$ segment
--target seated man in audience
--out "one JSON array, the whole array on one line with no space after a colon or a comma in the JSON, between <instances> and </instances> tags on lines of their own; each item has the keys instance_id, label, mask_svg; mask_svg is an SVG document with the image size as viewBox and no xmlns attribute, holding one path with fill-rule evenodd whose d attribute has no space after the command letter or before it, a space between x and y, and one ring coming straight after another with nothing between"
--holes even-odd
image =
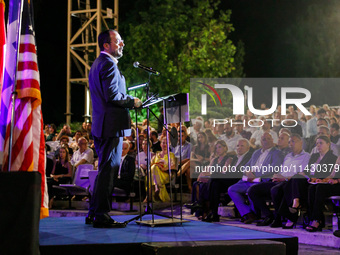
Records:
<instances>
[{"instance_id":1,"label":"seated man in audience","mask_svg":"<svg viewBox=\"0 0 340 255\"><path fill-rule=\"evenodd\" d=\"M224 124L213 123L213 132L216 138L218 139L222 136L224 135Z\"/></svg>"},{"instance_id":2,"label":"seated man in audience","mask_svg":"<svg viewBox=\"0 0 340 255\"><path fill-rule=\"evenodd\" d=\"M285 157L289 152L290 154L291 150L289 146L289 140L290 134L286 132L281 132L279 135L279 137L277 147L283 154Z\"/></svg>"},{"instance_id":3,"label":"seated man in audience","mask_svg":"<svg viewBox=\"0 0 340 255\"><path fill-rule=\"evenodd\" d=\"M129 150L130 145L128 141L123 141L122 153L121 162L117 175L115 173L116 178L114 178L114 187L124 190L129 195L131 188L135 172L135 159L127 154Z\"/></svg>"},{"instance_id":4,"label":"seated man in audience","mask_svg":"<svg viewBox=\"0 0 340 255\"><path fill-rule=\"evenodd\" d=\"M74 153L72 158L71 161L72 166L76 168L80 165L83 164L93 164L94 156L92 149L88 148L88 142L86 138L85 137L81 137L80 139L79 137L78 143L79 149L75 152Z\"/></svg>"},{"instance_id":5,"label":"seated man in audience","mask_svg":"<svg viewBox=\"0 0 340 255\"><path fill-rule=\"evenodd\" d=\"M162 150L161 148L160 141L158 139L158 133L155 131L151 131L150 135L150 139L152 142L152 146L151 148L153 153L157 153L155 152L160 151Z\"/></svg>"},{"instance_id":6,"label":"seated man in audience","mask_svg":"<svg viewBox=\"0 0 340 255\"><path fill-rule=\"evenodd\" d=\"M297 121L292 114L287 114L285 119L286 119L284 123L286 125L291 127L287 127L291 132L292 133L296 133L300 135L301 137L302 135L302 128L300 124L296 124ZM293 121L296 120L296 122Z\"/></svg>"},{"instance_id":7,"label":"seated man in audience","mask_svg":"<svg viewBox=\"0 0 340 255\"><path fill-rule=\"evenodd\" d=\"M281 173L274 174L273 178L273 182L277 182L278 184L271 188L270 191L275 210L275 219L271 226L273 228L282 226L281 216L278 212L285 209L281 207L283 206L282 202L284 194L284 187L287 181L293 177L296 174L303 171L307 165L311 155L303 150L303 141L302 137L297 134L292 134L289 141L289 147L291 148L292 152L287 155L284 160ZM289 209L285 208L287 210Z\"/></svg>"},{"instance_id":8,"label":"seated man in audience","mask_svg":"<svg viewBox=\"0 0 340 255\"><path fill-rule=\"evenodd\" d=\"M311 151L315 145L316 138L318 135L318 131L319 133L318 127L323 126L329 127L328 121L324 118L320 118L316 120L316 131L315 135L311 136L307 139L307 141L305 149L307 152L311 152Z\"/></svg>"},{"instance_id":9,"label":"seated man in audience","mask_svg":"<svg viewBox=\"0 0 340 255\"><path fill-rule=\"evenodd\" d=\"M81 130L77 130L74 135L73 139L69 147L73 149L73 151L75 151L79 149L78 145L78 141L79 139L82 135L82 134Z\"/></svg>"},{"instance_id":10,"label":"seated man in audience","mask_svg":"<svg viewBox=\"0 0 340 255\"><path fill-rule=\"evenodd\" d=\"M226 123L224 126L224 135L223 135L218 139L224 140L226 143L228 147L228 155L233 156L231 155L236 155L236 148L238 140L242 139L242 136L238 134L235 134L234 130L230 123Z\"/></svg>"},{"instance_id":11,"label":"seated man in audience","mask_svg":"<svg viewBox=\"0 0 340 255\"><path fill-rule=\"evenodd\" d=\"M252 156L248 163L243 167L244 173L242 180L228 188L228 195L230 196L241 215L241 221L246 224L250 224L257 219L256 210L250 198L249 200L250 204L249 206L246 202L246 195L248 192L250 187L262 181L262 182L269 181L273 174L270 170L271 167L281 166L284 156L283 157L282 152L275 148L273 138L269 132L265 132L261 138L261 142L262 148L255 151Z\"/></svg>"},{"instance_id":12,"label":"seated man in audience","mask_svg":"<svg viewBox=\"0 0 340 255\"><path fill-rule=\"evenodd\" d=\"M190 174L190 161L191 149L191 145L190 143L186 141L187 135L187 129L183 124L182 127L182 147L180 144L180 128L179 126L177 130L178 132L178 144L174 149L171 145L170 149L175 155L178 165L179 163L181 164L182 168L178 171L177 175L179 176L183 173L186 177L187 182L190 194L192 190L192 186ZM180 155L182 160L180 163L180 157Z\"/></svg>"},{"instance_id":13,"label":"seated man in audience","mask_svg":"<svg viewBox=\"0 0 340 255\"><path fill-rule=\"evenodd\" d=\"M93 137L91 132L92 130L92 122L88 122L87 121L86 126L87 135L89 139L89 146L92 146L94 142Z\"/></svg>"},{"instance_id":14,"label":"seated man in audience","mask_svg":"<svg viewBox=\"0 0 340 255\"><path fill-rule=\"evenodd\" d=\"M244 130L243 121L241 120L235 120L237 121L233 122L234 130L235 128L235 133L240 135L244 138L248 140L251 138L252 133L248 131Z\"/></svg>"},{"instance_id":15,"label":"seated man in audience","mask_svg":"<svg viewBox=\"0 0 340 255\"><path fill-rule=\"evenodd\" d=\"M249 140L242 138L237 142L236 152L238 153L231 159L230 165L231 167L235 167L235 170L228 172L220 174L212 174L208 184L209 190L208 188L209 194L209 202L211 213L211 217L207 217L207 221L219 222L218 207L220 200L220 194L226 192L230 186L236 183L242 177L241 166L243 166L250 160L252 153L250 150ZM226 203L229 203L231 199L230 199L228 195Z\"/></svg>"},{"instance_id":16,"label":"seated man in audience","mask_svg":"<svg viewBox=\"0 0 340 255\"><path fill-rule=\"evenodd\" d=\"M264 133L266 132L270 133L273 139L274 144L277 144L278 142L278 137L277 133L271 130L272 121L267 121L263 118L260 119L264 122L261 128L261 129L255 131L252 135L250 141L250 146L256 149L260 147L261 147L261 139Z\"/></svg>"},{"instance_id":17,"label":"seated man in audience","mask_svg":"<svg viewBox=\"0 0 340 255\"><path fill-rule=\"evenodd\" d=\"M317 133L317 120L320 118L324 118L326 114L326 111L322 108L317 111L316 116L308 120L306 124L307 133L306 137L309 138L316 135Z\"/></svg>"},{"instance_id":18,"label":"seated man in audience","mask_svg":"<svg viewBox=\"0 0 340 255\"><path fill-rule=\"evenodd\" d=\"M190 128L190 139L193 139L190 141L194 144L196 144L197 140L197 135L201 130L203 126L203 120L202 122L201 118L197 117L194 121L193 119L193 127Z\"/></svg>"},{"instance_id":19,"label":"seated man in audience","mask_svg":"<svg viewBox=\"0 0 340 255\"><path fill-rule=\"evenodd\" d=\"M318 129L318 136L326 136L330 138L330 131L328 127L326 126L319 126ZM330 148L335 156L339 156L339 152L338 147L337 145L331 142L331 146ZM317 147L315 146L314 146L310 154L317 153L318 153Z\"/></svg>"},{"instance_id":20,"label":"seated man in audience","mask_svg":"<svg viewBox=\"0 0 340 255\"><path fill-rule=\"evenodd\" d=\"M291 177L305 167L308 163L310 155L304 151L303 152L302 146L303 144L301 136L297 134L293 134L289 139L289 146L292 152L286 155L283 162L282 171L275 171L272 177L271 181L260 183L253 186L248 190L248 196L254 205L254 207L260 210L264 216L264 220L258 223L257 226L267 226L271 224L274 220L274 216L266 204L266 200L271 199L271 191L275 189L276 194L280 188L283 192L283 185L285 185L287 179ZM275 223L272 227L280 227L282 223L281 222L281 217L277 215ZM277 212L281 202L277 196L273 202Z\"/></svg>"},{"instance_id":21,"label":"seated man in audience","mask_svg":"<svg viewBox=\"0 0 340 255\"><path fill-rule=\"evenodd\" d=\"M59 140L60 140L62 136L72 137L73 136L71 130L70 126L66 124L65 124L59 133L56 139Z\"/></svg>"},{"instance_id":22,"label":"seated man in audience","mask_svg":"<svg viewBox=\"0 0 340 255\"><path fill-rule=\"evenodd\" d=\"M330 132L331 136L330 138L332 143L336 144L339 148L340 142L340 137L339 130L340 128L338 123L334 123L330 125Z\"/></svg>"}]
</instances>

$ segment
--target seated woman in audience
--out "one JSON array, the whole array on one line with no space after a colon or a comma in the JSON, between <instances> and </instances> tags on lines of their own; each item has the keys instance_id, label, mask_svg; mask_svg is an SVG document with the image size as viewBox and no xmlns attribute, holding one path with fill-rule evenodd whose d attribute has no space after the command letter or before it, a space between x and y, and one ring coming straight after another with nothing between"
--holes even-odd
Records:
<instances>
[{"instance_id":1,"label":"seated woman in audience","mask_svg":"<svg viewBox=\"0 0 340 255\"><path fill-rule=\"evenodd\" d=\"M205 166L209 164L210 158L210 149L209 147L206 133L205 133L201 131L197 133L197 145L194 146L191 152L190 161L191 161L190 165L191 169L195 169L196 166Z\"/></svg>"},{"instance_id":2,"label":"seated woman in audience","mask_svg":"<svg viewBox=\"0 0 340 255\"><path fill-rule=\"evenodd\" d=\"M163 127L161 135L160 134L159 138L160 142L163 138L166 138L167 131L165 127ZM167 127L170 132L172 128L169 124Z\"/></svg>"},{"instance_id":3,"label":"seated woman in audience","mask_svg":"<svg viewBox=\"0 0 340 255\"><path fill-rule=\"evenodd\" d=\"M309 186L308 193L308 211L309 219L311 220L310 225L306 226L306 230L310 232L321 231L323 226L324 226L325 220L323 213L324 204L327 197L334 196L340 196L340 175L339 170L340 162L340 158L339 156L332 170L332 173L324 179L320 179L310 180L317 184Z\"/></svg>"},{"instance_id":4,"label":"seated woman in audience","mask_svg":"<svg viewBox=\"0 0 340 255\"><path fill-rule=\"evenodd\" d=\"M168 158L167 141L165 137L161 141L161 145L162 151L157 152L155 156L151 159L151 179L149 185L149 195L153 195L154 201L171 201L165 185L170 182L169 173ZM174 153L169 152L170 156L170 169L175 169L176 163L176 159ZM145 202L147 201L147 197L144 201Z\"/></svg>"},{"instance_id":5,"label":"seated woman in audience","mask_svg":"<svg viewBox=\"0 0 340 255\"><path fill-rule=\"evenodd\" d=\"M205 132L207 136L208 146L209 144L210 157L213 154L215 143L217 140L216 136L214 135L212 130L211 129L207 129L203 132Z\"/></svg>"},{"instance_id":6,"label":"seated woman in audience","mask_svg":"<svg viewBox=\"0 0 340 255\"><path fill-rule=\"evenodd\" d=\"M147 172L147 147L148 141L145 137L142 142L142 151L140 151L139 156L139 164L141 172L141 176L146 176ZM137 157L136 160L136 171L139 171L138 166ZM154 154L151 150L150 152L150 158L152 159L154 155ZM149 140L149 145L151 149L152 142L151 144L151 140ZM135 176L137 177L136 179L138 180L138 174L137 172Z\"/></svg>"},{"instance_id":7,"label":"seated woman in audience","mask_svg":"<svg viewBox=\"0 0 340 255\"><path fill-rule=\"evenodd\" d=\"M49 130L50 126L49 124L45 124L44 126L44 130L45 140L47 138L49 134Z\"/></svg>"},{"instance_id":8,"label":"seated woman in audience","mask_svg":"<svg viewBox=\"0 0 340 255\"><path fill-rule=\"evenodd\" d=\"M319 136L316 140L317 148L318 152L311 155L309 162L305 170L293 176L287 183L284 188L284 199L288 206L290 206L288 211L283 209L287 207L281 205L279 212L279 214L288 218L289 219L286 224L283 228L293 228L296 224L301 206L302 201L307 199L307 195L309 186L321 182L328 180L323 180L330 174L335 162L337 158L330 149L330 139L326 136ZM325 172L318 171L322 166L322 169L327 168L328 175L325 177ZM312 227L319 227L316 223Z\"/></svg>"},{"instance_id":9,"label":"seated woman in audience","mask_svg":"<svg viewBox=\"0 0 340 255\"><path fill-rule=\"evenodd\" d=\"M200 168L200 173L198 177L196 183L195 181L193 185L192 200L193 204L192 211L198 210L195 215L200 219L205 220L209 211L209 199L208 182L210 178L211 174L209 170L209 166L216 167L217 165L222 167L230 164L229 156L227 156L228 147L224 140L218 140L215 144L214 153L215 157L211 160L208 166Z\"/></svg>"},{"instance_id":10,"label":"seated woman in audience","mask_svg":"<svg viewBox=\"0 0 340 255\"><path fill-rule=\"evenodd\" d=\"M186 178L186 179L188 187L190 194L192 191L192 184L190 172L190 161L191 149L191 145L187 140L188 135L187 134L187 129L183 124L182 127L178 127L177 129L178 133L178 145L175 147L171 147L171 151L174 152L174 153L178 163L179 162L181 166L181 169L177 172L177 176L180 176L182 173ZM182 141L180 144L180 137L182 137ZM181 161L180 163L180 159L181 157Z\"/></svg>"},{"instance_id":11,"label":"seated woman in audience","mask_svg":"<svg viewBox=\"0 0 340 255\"><path fill-rule=\"evenodd\" d=\"M46 139L46 141L55 141L56 139L56 128L55 124L50 124L49 130L49 134Z\"/></svg>"},{"instance_id":12,"label":"seated woman in audience","mask_svg":"<svg viewBox=\"0 0 340 255\"><path fill-rule=\"evenodd\" d=\"M50 175L51 179L48 180L48 191L50 200L49 207L50 209L52 206L54 198L53 185L55 185L71 183L72 179L72 169L71 165L69 161L69 152L67 147L63 146L59 148L59 159L55 161L52 171Z\"/></svg>"}]
</instances>

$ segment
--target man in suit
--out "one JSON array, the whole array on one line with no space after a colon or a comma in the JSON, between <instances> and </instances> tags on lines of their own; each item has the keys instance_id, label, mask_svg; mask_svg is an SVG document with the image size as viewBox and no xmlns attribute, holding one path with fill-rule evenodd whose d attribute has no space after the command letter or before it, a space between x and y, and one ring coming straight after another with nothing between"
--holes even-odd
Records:
<instances>
[{"instance_id":1,"label":"man in suit","mask_svg":"<svg viewBox=\"0 0 340 255\"><path fill-rule=\"evenodd\" d=\"M273 174L270 170L271 167L279 166L282 164L284 156L278 149L274 147L273 136L268 132L264 132L261 138L261 142L262 148L256 150L247 164L243 168L245 174L239 182L229 187L228 194L234 202L242 217L241 221L247 224L251 224L257 217L255 213L255 209L253 203L249 198L250 206L246 202L246 195L251 187L256 184L262 181L269 181Z\"/></svg>"},{"instance_id":2,"label":"man in suit","mask_svg":"<svg viewBox=\"0 0 340 255\"><path fill-rule=\"evenodd\" d=\"M131 135L131 121L128 109L141 106L141 101L137 98L127 95L126 90L125 79L120 72L117 65L119 58L123 56L123 51L124 43L117 31L113 30L108 30L99 34L98 39L98 44L101 50L101 53L92 65L89 75L89 87L91 95L92 105L92 132L95 148L98 155L98 175L95 182L93 195L90 205L89 212L85 220L86 225L93 223L93 227L100 228L106 228L125 227L126 223L120 223L113 220L108 214L111 209L111 193L113 189L114 178L117 178L121 159L123 137Z\"/></svg>"},{"instance_id":3,"label":"man in suit","mask_svg":"<svg viewBox=\"0 0 340 255\"><path fill-rule=\"evenodd\" d=\"M219 220L218 209L218 205L220 201L220 194L226 192L230 186L236 183L242 176L241 170L241 166L243 166L250 160L252 153L250 150L250 145L247 139L242 138L237 142L236 149L236 155L231 159L230 167L234 167L233 169L225 173L219 174L212 174L209 185L209 196L210 208L212 212L212 216L207 219L207 221L218 222ZM228 203L230 201L230 197L226 202Z\"/></svg>"},{"instance_id":4,"label":"man in suit","mask_svg":"<svg viewBox=\"0 0 340 255\"><path fill-rule=\"evenodd\" d=\"M129 152L130 146L129 142L127 141L123 141L123 146L121 160L120 166L118 172L118 176L114 180L114 188L118 188L124 190L128 195L130 191L135 173L135 159L127 154Z\"/></svg>"}]
</instances>

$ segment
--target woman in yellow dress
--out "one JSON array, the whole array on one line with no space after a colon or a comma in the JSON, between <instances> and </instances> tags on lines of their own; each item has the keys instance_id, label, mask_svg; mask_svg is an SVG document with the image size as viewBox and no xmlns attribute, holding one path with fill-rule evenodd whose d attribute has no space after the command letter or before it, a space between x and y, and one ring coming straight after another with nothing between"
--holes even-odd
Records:
<instances>
[{"instance_id":1,"label":"woman in yellow dress","mask_svg":"<svg viewBox=\"0 0 340 255\"><path fill-rule=\"evenodd\" d=\"M152 185L151 190L154 197L154 201L159 200L164 202L171 201L165 185L170 182L169 173L168 160L167 143L166 136L161 141L161 145L162 151L158 151L155 156L151 160L151 180L150 185ZM175 169L176 159L174 153L170 152L170 169ZM147 198L144 200L147 201Z\"/></svg>"}]
</instances>

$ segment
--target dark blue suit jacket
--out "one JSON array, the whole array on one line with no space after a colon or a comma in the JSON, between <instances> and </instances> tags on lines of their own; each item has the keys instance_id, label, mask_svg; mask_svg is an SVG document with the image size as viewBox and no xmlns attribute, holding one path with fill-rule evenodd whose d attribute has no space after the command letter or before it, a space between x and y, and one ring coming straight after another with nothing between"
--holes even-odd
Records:
<instances>
[{"instance_id":1,"label":"dark blue suit jacket","mask_svg":"<svg viewBox=\"0 0 340 255\"><path fill-rule=\"evenodd\" d=\"M277 148L273 147L269 152L262 165L259 172L254 173L256 177L269 178L275 173L271 171L263 172L263 166L269 170L269 166L275 167L276 166L280 166L283 162L284 157L283 153L279 150ZM254 166L256 163L261 153L262 147L254 152L251 158L245 166Z\"/></svg>"},{"instance_id":2,"label":"dark blue suit jacket","mask_svg":"<svg viewBox=\"0 0 340 255\"><path fill-rule=\"evenodd\" d=\"M125 78L121 74L116 64L111 57L103 53L102 52L94 62L89 73L89 86L92 102L92 134L97 137L104 138L129 136L131 133L131 121L128 108L132 108L134 105L134 98L126 94Z\"/></svg>"}]
</instances>

